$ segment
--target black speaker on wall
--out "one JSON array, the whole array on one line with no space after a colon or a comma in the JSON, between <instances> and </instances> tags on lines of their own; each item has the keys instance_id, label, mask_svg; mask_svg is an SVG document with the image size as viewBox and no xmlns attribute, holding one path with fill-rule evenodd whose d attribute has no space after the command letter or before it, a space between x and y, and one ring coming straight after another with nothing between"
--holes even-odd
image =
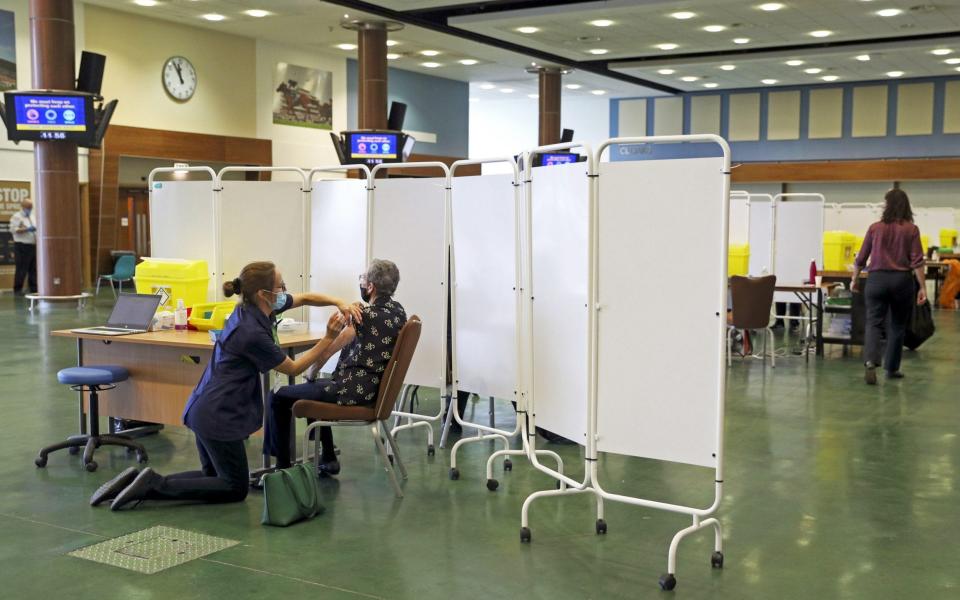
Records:
<instances>
[{"instance_id":1,"label":"black speaker on wall","mask_svg":"<svg viewBox=\"0 0 960 600\"><path fill-rule=\"evenodd\" d=\"M568 129L563 129L561 135L560 143L568 143L573 141L574 134L574 130Z\"/></svg>"},{"instance_id":2,"label":"black speaker on wall","mask_svg":"<svg viewBox=\"0 0 960 600\"><path fill-rule=\"evenodd\" d=\"M102 82L105 66L106 56L88 51L83 51L81 57L79 72L76 87L77 91L90 93L99 96L101 91Z\"/></svg>"},{"instance_id":3,"label":"black speaker on wall","mask_svg":"<svg viewBox=\"0 0 960 600\"><path fill-rule=\"evenodd\" d=\"M387 129L393 131L402 131L405 118L405 114L408 106L404 103L393 101L391 105L389 113Z\"/></svg>"}]
</instances>

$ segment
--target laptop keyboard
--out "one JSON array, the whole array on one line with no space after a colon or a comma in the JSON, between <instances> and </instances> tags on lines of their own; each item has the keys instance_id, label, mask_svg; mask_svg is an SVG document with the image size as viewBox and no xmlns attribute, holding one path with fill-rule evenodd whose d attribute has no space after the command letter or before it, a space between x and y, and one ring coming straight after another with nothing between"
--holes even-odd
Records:
<instances>
[{"instance_id":1,"label":"laptop keyboard","mask_svg":"<svg viewBox=\"0 0 960 600\"><path fill-rule=\"evenodd\" d=\"M122 328L108 327L97 327L90 329L95 331L114 332L126 332L133 331L130 329Z\"/></svg>"}]
</instances>

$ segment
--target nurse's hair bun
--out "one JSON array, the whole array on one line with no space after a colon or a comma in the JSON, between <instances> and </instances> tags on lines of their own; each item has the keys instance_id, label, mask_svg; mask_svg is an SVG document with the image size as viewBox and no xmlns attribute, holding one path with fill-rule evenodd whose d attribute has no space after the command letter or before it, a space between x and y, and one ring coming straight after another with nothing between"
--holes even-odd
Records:
<instances>
[{"instance_id":1,"label":"nurse's hair bun","mask_svg":"<svg viewBox=\"0 0 960 600\"><path fill-rule=\"evenodd\" d=\"M241 295L244 302L255 305L257 292L261 290L273 290L276 272L274 263L266 261L251 262L243 268L239 276L223 284L223 295L228 298L235 295Z\"/></svg>"},{"instance_id":2,"label":"nurse's hair bun","mask_svg":"<svg viewBox=\"0 0 960 600\"><path fill-rule=\"evenodd\" d=\"M230 281L223 283L223 290L225 297L229 298L230 297L241 293L242 287L242 283L239 277L238 277Z\"/></svg>"}]
</instances>

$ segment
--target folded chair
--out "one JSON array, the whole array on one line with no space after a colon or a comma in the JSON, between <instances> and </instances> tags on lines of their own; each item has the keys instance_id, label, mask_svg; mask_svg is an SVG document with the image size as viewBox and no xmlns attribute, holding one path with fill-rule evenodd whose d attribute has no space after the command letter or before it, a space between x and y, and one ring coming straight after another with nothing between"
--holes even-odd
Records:
<instances>
[{"instance_id":1,"label":"folded chair","mask_svg":"<svg viewBox=\"0 0 960 600\"><path fill-rule=\"evenodd\" d=\"M298 418L316 419L305 430L303 440L303 458L309 456L310 434L316 428L322 426L366 426L370 428L376 447L382 457L384 466L397 497L402 498L403 494L393 468L395 463L403 478L407 479L407 472L401 460L398 448L389 426L385 421L389 419L413 356L421 333L421 321L415 314L405 324L398 335L391 357L381 378L374 406L352 406L307 400L299 400L293 404L293 415ZM313 451L315 464L319 464L319 435ZM388 455L384 443L386 438L392 450L392 457Z\"/></svg>"},{"instance_id":2,"label":"folded chair","mask_svg":"<svg viewBox=\"0 0 960 600\"><path fill-rule=\"evenodd\" d=\"M774 333L771 327L771 309L773 304L776 281L776 275L768 275L757 278L737 276L730 277L730 284L732 300L732 322L727 332L727 358L728 366L732 365L732 336L735 330L764 330L763 350L764 362L767 355L767 341L770 340L770 350L771 367L775 367Z\"/></svg>"}]
</instances>

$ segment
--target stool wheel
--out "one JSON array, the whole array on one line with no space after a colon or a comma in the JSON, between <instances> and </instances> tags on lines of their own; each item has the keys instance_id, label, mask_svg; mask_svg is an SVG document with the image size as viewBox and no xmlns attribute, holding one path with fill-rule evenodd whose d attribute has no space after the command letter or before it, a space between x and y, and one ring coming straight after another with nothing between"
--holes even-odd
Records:
<instances>
[{"instance_id":1,"label":"stool wheel","mask_svg":"<svg viewBox=\"0 0 960 600\"><path fill-rule=\"evenodd\" d=\"M90 462L86 463L85 462L84 468L89 472L94 472L98 469L98 465L95 461L91 460Z\"/></svg>"},{"instance_id":2,"label":"stool wheel","mask_svg":"<svg viewBox=\"0 0 960 600\"><path fill-rule=\"evenodd\" d=\"M35 457L35 465L39 468L43 468L46 466L47 462L47 457L42 455Z\"/></svg>"}]
</instances>

